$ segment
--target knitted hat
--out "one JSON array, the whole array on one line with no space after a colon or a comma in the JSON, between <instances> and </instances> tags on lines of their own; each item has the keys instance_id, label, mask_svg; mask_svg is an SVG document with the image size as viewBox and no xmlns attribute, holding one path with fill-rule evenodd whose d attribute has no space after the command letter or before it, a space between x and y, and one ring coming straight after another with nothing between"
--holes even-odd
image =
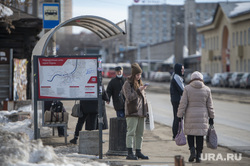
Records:
<instances>
[{"instance_id":1,"label":"knitted hat","mask_svg":"<svg viewBox=\"0 0 250 166\"><path fill-rule=\"evenodd\" d=\"M199 79L203 80L203 76L200 72L196 71L192 73L191 76L191 80L195 79Z\"/></svg>"},{"instance_id":2,"label":"knitted hat","mask_svg":"<svg viewBox=\"0 0 250 166\"><path fill-rule=\"evenodd\" d=\"M131 65L132 71L132 75L135 75L139 73L142 73L142 69L140 68L139 64L135 63Z\"/></svg>"}]
</instances>

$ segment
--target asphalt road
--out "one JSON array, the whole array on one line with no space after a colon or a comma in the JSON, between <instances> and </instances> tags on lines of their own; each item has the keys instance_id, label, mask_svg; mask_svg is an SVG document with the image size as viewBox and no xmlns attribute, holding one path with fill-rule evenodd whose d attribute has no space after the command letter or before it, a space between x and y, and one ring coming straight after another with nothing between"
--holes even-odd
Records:
<instances>
[{"instance_id":1,"label":"asphalt road","mask_svg":"<svg viewBox=\"0 0 250 166\"><path fill-rule=\"evenodd\" d=\"M212 92L215 114L215 127L218 137L219 145L227 147L230 149L246 153L246 154L250 155L250 119L250 111L249 107L250 103L250 89L236 89L230 88L210 87ZM164 83L144 81L145 82L149 82L150 84L146 91L147 93L147 99L151 102L154 114L155 121L165 125L172 126L173 116L172 110L172 106L170 101L169 88L169 83ZM110 79L103 79L103 82L106 86L109 80Z\"/></svg>"}]
</instances>

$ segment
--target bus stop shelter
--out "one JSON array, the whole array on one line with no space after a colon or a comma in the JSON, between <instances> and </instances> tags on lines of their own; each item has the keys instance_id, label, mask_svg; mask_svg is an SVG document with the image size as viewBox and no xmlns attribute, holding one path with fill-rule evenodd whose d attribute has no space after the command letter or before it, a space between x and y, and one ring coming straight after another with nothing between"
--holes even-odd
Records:
<instances>
[{"instance_id":1,"label":"bus stop shelter","mask_svg":"<svg viewBox=\"0 0 250 166\"><path fill-rule=\"evenodd\" d=\"M67 26L76 26L88 29L89 30L98 36L103 40L115 37L119 35L125 35L126 33L126 21L124 20L116 24L104 18L96 16L88 15L84 16L79 16L68 20L58 25L50 30L42 36L42 37L37 43L33 50L32 55L32 60L33 64L37 64L33 62L34 60L34 56L43 56L47 57L46 52L47 47L49 42L52 38L55 33L61 28ZM34 68L36 68L36 66L32 66L32 84L33 88L32 95L33 100L34 118L34 139L38 139L39 135L38 122L37 99L38 100L36 87L37 83L37 72L38 71L34 72ZM102 69L98 67L97 75L98 79L97 89L98 99L98 105L100 105L101 99L101 88L99 88L101 84L101 74L100 74ZM99 148L99 158L102 158L102 148L103 147ZM99 117L97 118L102 120L102 114L99 112ZM100 139L101 137L102 139L102 132L99 127ZM65 136L65 144L67 141L67 136ZM99 143L102 147L102 141L101 143L99 139ZM100 126L102 122L100 120L99 125ZM76 97L74 100L78 100ZM99 106L99 111L100 111L101 109ZM61 55L57 55L55 56L59 56ZM98 58L98 62L99 64L99 60Z\"/></svg>"}]
</instances>

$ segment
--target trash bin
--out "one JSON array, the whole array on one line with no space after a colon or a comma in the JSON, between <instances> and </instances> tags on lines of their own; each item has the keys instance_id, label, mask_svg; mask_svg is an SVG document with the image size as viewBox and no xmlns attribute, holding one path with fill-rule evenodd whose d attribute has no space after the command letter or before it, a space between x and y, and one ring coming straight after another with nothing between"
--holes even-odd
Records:
<instances>
[{"instance_id":1,"label":"trash bin","mask_svg":"<svg viewBox=\"0 0 250 166\"><path fill-rule=\"evenodd\" d=\"M119 118L115 117L117 118L111 118L110 121L109 138L109 149L106 155L112 155L125 156L127 155L126 142L126 130L127 126L126 123L126 119L124 118Z\"/></svg>"}]
</instances>

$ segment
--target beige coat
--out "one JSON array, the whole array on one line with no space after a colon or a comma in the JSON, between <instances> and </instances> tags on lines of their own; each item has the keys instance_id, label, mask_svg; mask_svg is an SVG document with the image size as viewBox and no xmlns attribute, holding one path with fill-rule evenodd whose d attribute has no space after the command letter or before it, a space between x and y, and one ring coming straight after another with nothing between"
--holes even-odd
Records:
<instances>
[{"instance_id":1,"label":"beige coat","mask_svg":"<svg viewBox=\"0 0 250 166\"><path fill-rule=\"evenodd\" d=\"M148 110L146 96L145 91L140 91L139 88L136 92L134 89L131 85L130 79L128 78L125 82L122 89L126 100L125 101L125 116L128 117L146 117ZM134 100L137 99L136 105L137 111L134 113L130 113L130 109L129 111L130 106L128 105L132 104L133 99Z\"/></svg>"},{"instance_id":2,"label":"beige coat","mask_svg":"<svg viewBox=\"0 0 250 166\"><path fill-rule=\"evenodd\" d=\"M192 82L184 88L184 91L178 108L178 112L177 115L179 118L184 117L184 132L186 135L203 136L207 135L208 125L208 118L214 118L213 102L212 101L211 91L209 87L205 86L203 82L198 80L195 80Z\"/></svg>"}]
</instances>

